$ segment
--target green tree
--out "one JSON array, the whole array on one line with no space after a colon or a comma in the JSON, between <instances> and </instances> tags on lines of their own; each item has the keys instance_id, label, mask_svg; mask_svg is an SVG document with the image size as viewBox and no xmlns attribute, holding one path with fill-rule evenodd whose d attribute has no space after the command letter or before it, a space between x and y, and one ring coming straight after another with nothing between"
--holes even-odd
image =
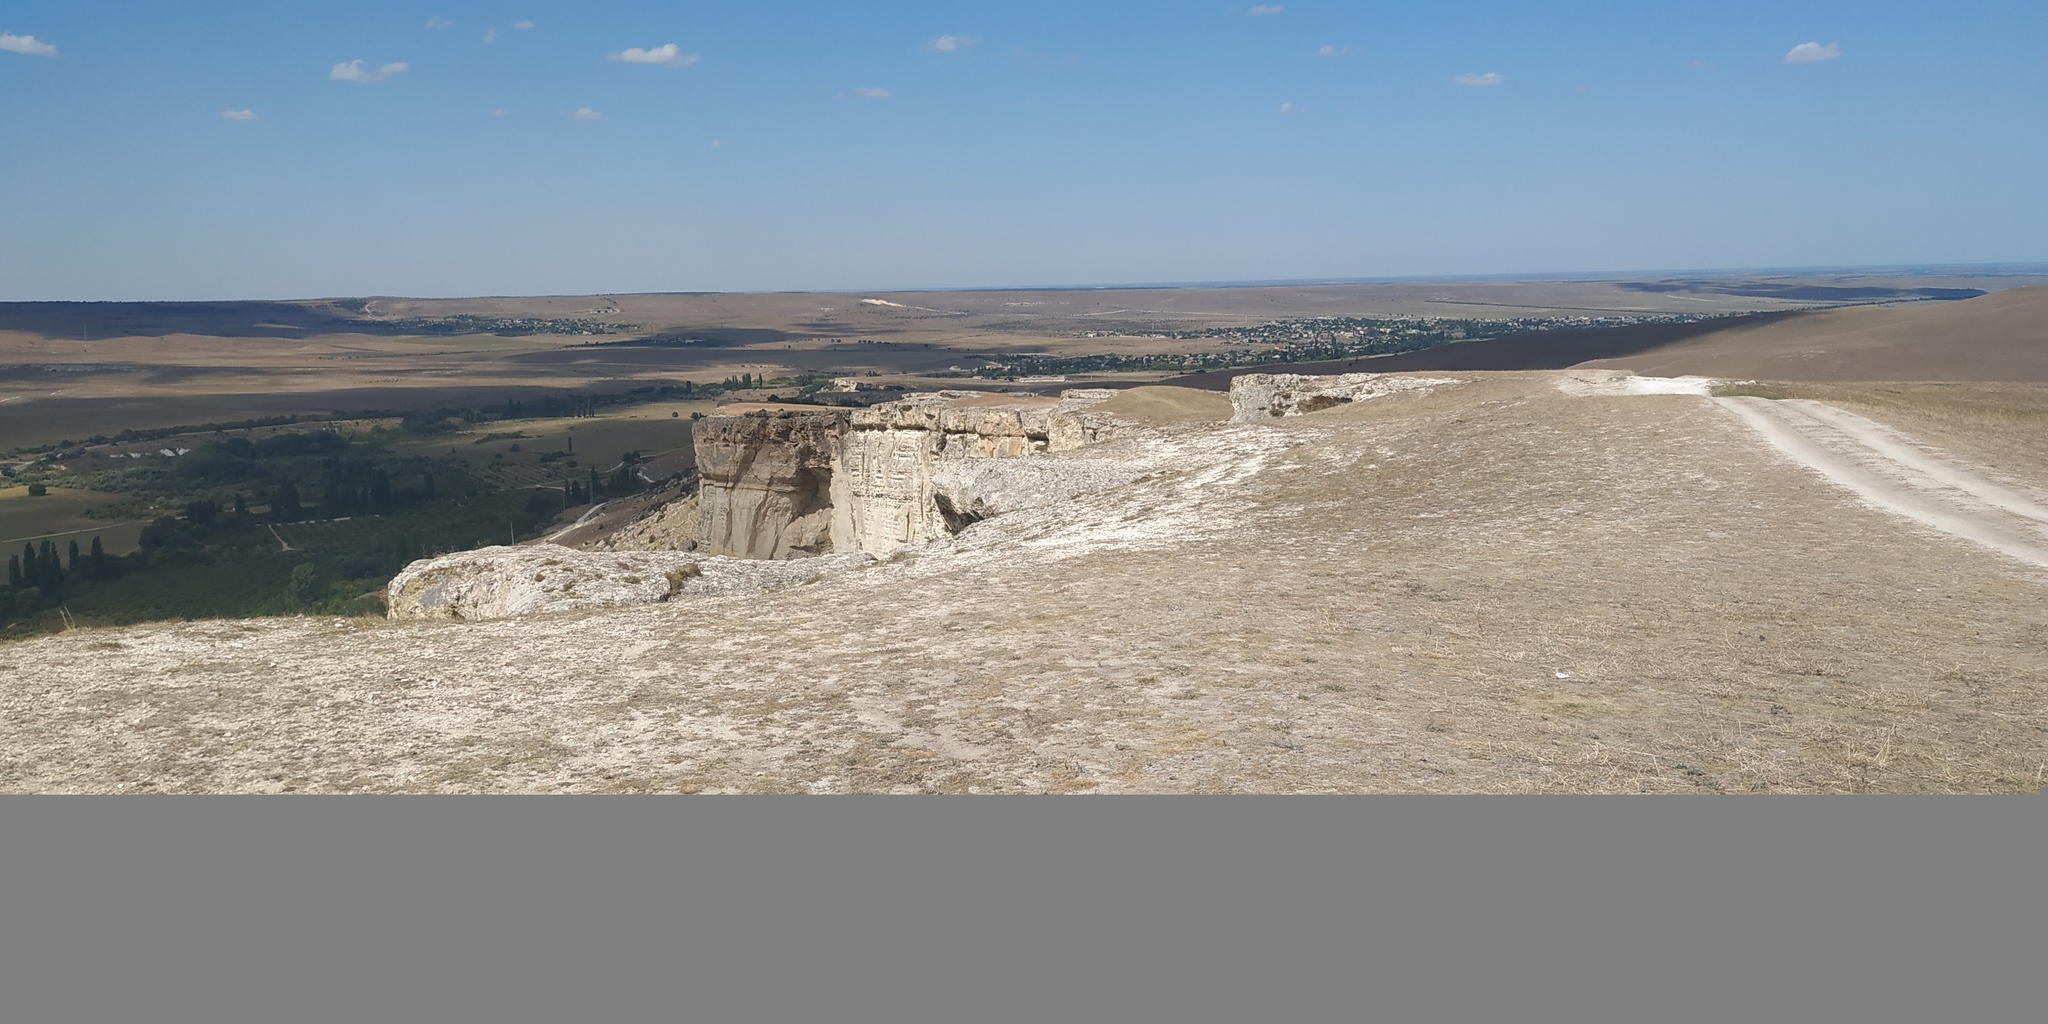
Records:
<instances>
[{"instance_id":1,"label":"green tree","mask_svg":"<svg viewBox=\"0 0 2048 1024\"><path fill-rule=\"evenodd\" d=\"M289 610L302 612L309 609L317 593L317 571L311 563L301 563L294 566L290 575L285 594L285 602Z\"/></svg>"},{"instance_id":2,"label":"green tree","mask_svg":"<svg viewBox=\"0 0 2048 1024\"><path fill-rule=\"evenodd\" d=\"M285 523L296 521L304 514L296 487L289 481L278 486L273 493L271 501L270 517L273 522Z\"/></svg>"},{"instance_id":3,"label":"green tree","mask_svg":"<svg viewBox=\"0 0 2048 1024\"><path fill-rule=\"evenodd\" d=\"M186 504L184 508L185 518L196 528L204 530L216 523L221 511L221 506L216 502L205 499L199 499Z\"/></svg>"},{"instance_id":4,"label":"green tree","mask_svg":"<svg viewBox=\"0 0 2048 1024\"><path fill-rule=\"evenodd\" d=\"M58 550L52 542L46 540L41 543L38 555L37 585L47 600L54 602L63 596L64 572Z\"/></svg>"}]
</instances>

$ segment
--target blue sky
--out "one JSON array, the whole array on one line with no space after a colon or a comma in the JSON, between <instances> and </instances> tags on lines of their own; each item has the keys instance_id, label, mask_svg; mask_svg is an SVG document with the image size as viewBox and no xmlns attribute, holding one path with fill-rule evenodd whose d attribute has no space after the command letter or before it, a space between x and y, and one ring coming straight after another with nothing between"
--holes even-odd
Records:
<instances>
[{"instance_id":1,"label":"blue sky","mask_svg":"<svg viewBox=\"0 0 2048 1024\"><path fill-rule=\"evenodd\" d=\"M129 299L960 287L2048 260L2048 5L2033 3L1087 3L767 4L476 2L435 3L0 3L0 299Z\"/></svg>"}]
</instances>

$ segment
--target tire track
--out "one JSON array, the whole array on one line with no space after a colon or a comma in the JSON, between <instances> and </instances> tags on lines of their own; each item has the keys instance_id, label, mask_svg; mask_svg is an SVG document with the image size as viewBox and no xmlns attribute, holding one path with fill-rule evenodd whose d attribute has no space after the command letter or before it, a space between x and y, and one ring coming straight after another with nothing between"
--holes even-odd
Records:
<instances>
[{"instance_id":1,"label":"tire track","mask_svg":"<svg viewBox=\"0 0 2048 1024\"><path fill-rule=\"evenodd\" d=\"M1780 451L1854 493L1870 505L2016 558L2037 568L2048 569L2048 506L1922 449L1905 436L1864 417L1815 401L1732 397L1713 400L1752 426Z\"/></svg>"}]
</instances>

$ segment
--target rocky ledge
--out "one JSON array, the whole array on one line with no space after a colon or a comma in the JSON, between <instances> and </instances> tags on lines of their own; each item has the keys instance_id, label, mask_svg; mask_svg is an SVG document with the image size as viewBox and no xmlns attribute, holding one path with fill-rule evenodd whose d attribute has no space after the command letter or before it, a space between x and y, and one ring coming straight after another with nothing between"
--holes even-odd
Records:
<instances>
[{"instance_id":1,"label":"rocky ledge","mask_svg":"<svg viewBox=\"0 0 2048 1024\"><path fill-rule=\"evenodd\" d=\"M1385 374L1355 373L1337 375L1257 374L1241 374L1231 380L1229 395L1233 408L1232 423L1258 422L1270 418L1309 413L1401 392L1427 392L1438 386L1458 384L1458 380Z\"/></svg>"},{"instance_id":2,"label":"rocky ledge","mask_svg":"<svg viewBox=\"0 0 2048 1024\"><path fill-rule=\"evenodd\" d=\"M495 619L509 616L657 603L673 599L751 594L805 582L872 562L866 555L831 556L794 562L706 556L682 552L588 552L548 543L514 547L498 546L451 554L413 563L392 580L387 589L388 615L394 619Z\"/></svg>"}]
</instances>

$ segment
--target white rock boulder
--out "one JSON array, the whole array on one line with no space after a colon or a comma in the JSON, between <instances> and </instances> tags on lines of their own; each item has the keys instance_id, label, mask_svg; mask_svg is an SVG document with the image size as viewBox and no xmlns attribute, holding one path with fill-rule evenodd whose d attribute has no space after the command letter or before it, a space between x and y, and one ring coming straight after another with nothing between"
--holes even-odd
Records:
<instances>
[{"instance_id":1,"label":"white rock boulder","mask_svg":"<svg viewBox=\"0 0 2048 1024\"><path fill-rule=\"evenodd\" d=\"M756 593L805 582L872 562L869 556L858 554L778 561L706 556L693 552L629 551L586 552L548 543L516 547L496 546L417 561L395 576L387 588L388 616L393 619L491 619L530 614L657 603L674 599Z\"/></svg>"},{"instance_id":2,"label":"white rock boulder","mask_svg":"<svg viewBox=\"0 0 2048 1024\"><path fill-rule=\"evenodd\" d=\"M1426 392L1438 386L1458 384L1458 380L1393 374L1354 373L1337 375L1241 374L1231 380L1229 395L1233 408L1232 423L1260 422L1272 418L1308 413L1401 392Z\"/></svg>"}]
</instances>

